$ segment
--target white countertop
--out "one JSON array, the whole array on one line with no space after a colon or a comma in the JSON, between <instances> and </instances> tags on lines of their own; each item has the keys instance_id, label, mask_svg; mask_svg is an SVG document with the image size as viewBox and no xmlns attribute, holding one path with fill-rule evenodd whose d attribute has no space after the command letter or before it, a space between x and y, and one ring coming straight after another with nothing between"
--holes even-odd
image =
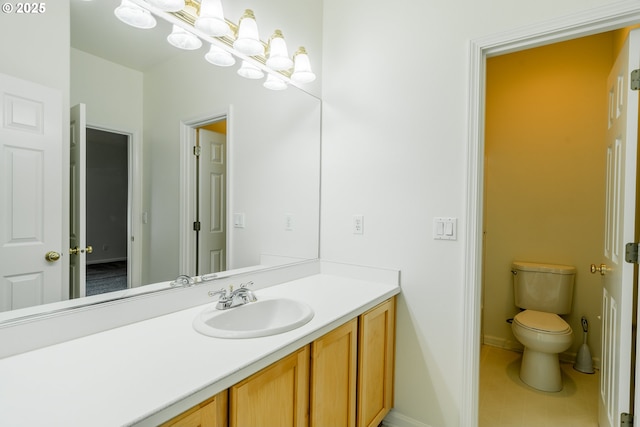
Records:
<instances>
[{"instance_id":1,"label":"white countertop","mask_svg":"<svg viewBox=\"0 0 640 427\"><path fill-rule=\"evenodd\" d=\"M326 274L317 274L255 291L257 297L282 295L305 302L314 309L315 315L309 323L295 330L272 336L248 339L219 339L202 335L191 328L194 317L210 303L10 357L0 360L0 426L89 426L156 425L236 383L390 297L400 292L399 284Z\"/></svg>"}]
</instances>

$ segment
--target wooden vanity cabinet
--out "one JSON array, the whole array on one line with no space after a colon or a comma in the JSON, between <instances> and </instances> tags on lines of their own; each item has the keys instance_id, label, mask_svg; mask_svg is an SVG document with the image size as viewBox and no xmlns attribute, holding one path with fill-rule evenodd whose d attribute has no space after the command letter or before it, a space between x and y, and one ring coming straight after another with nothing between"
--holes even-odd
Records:
<instances>
[{"instance_id":1,"label":"wooden vanity cabinet","mask_svg":"<svg viewBox=\"0 0 640 427\"><path fill-rule=\"evenodd\" d=\"M227 419L228 407L228 392L225 390L177 416L161 425L160 427L228 427Z\"/></svg>"},{"instance_id":2,"label":"wooden vanity cabinet","mask_svg":"<svg viewBox=\"0 0 640 427\"><path fill-rule=\"evenodd\" d=\"M358 427L377 427L393 406L394 365L395 343L395 298L391 298L370 310L360 316L359 334L357 423Z\"/></svg>"},{"instance_id":3,"label":"wooden vanity cabinet","mask_svg":"<svg viewBox=\"0 0 640 427\"><path fill-rule=\"evenodd\" d=\"M355 318L313 342L311 346L310 427L325 427L329 426L356 427L356 399L358 336L358 319Z\"/></svg>"},{"instance_id":4,"label":"wooden vanity cabinet","mask_svg":"<svg viewBox=\"0 0 640 427\"><path fill-rule=\"evenodd\" d=\"M309 344L299 350L264 369L230 388L230 400L229 415L230 427L307 427L309 420Z\"/></svg>"},{"instance_id":5,"label":"wooden vanity cabinet","mask_svg":"<svg viewBox=\"0 0 640 427\"><path fill-rule=\"evenodd\" d=\"M226 391L219 394L164 424L163 427L225 427L242 427L377 427L393 406L394 359L395 345L395 296L328 333L302 348L236 384Z\"/></svg>"}]
</instances>

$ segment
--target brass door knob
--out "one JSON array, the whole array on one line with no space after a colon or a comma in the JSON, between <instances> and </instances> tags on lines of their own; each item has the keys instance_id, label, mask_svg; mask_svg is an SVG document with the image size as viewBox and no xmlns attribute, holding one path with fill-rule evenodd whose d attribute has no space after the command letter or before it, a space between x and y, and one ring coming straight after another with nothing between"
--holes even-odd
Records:
<instances>
[{"instance_id":1,"label":"brass door knob","mask_svg":"<svg viewBox=\"0 0 640 427\"><path fill-rule=\"evenodd\" d=\"M54 262L60 259L61 254L55 251L50 251L45 254L45 259L49 262Z\"/></svg>"},{"instance_id":2,"label":"brass door knob","mask_svg":"<svg viewBox=\"0 0 640 427\"><path fill-rule=\"evenodd\" d=\"M591 264L590 269L591 273L594 274L598 271L601 275L605 275L607 268L608 267L604 264L600 264L599 266L594 265L596 264Z\"/></svg>"},{"instance_id":3,"label":"brass door knob","mask_svg":"<svg viewBox=\"0 0 640 427\"><path fill-rule=\"evenodd\" d=\"M91 254L93 251L93 249L91 245L89 245L84 249L82 249L77 246L73 248L70 248L70 254L73 255L78 255L78 254L86 252L86 253Z\"/></svg>"}]
</instances>

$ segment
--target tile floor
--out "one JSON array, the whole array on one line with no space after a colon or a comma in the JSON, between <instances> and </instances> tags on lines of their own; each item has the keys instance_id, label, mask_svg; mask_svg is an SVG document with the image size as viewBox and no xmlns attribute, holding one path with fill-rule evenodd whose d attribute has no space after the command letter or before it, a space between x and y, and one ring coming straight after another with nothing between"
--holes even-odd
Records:
<instances>
[{"instance_id":1,"label":"tile floor","mask_svg":"<svg viewBox=\"0 0 640 427\"><path fill-rule=\"evenodd\" d=\"M561 363L564 385L563 391L555 393L541 392L526 385L519 379L520 353L485 345L481 349L480 365L479 427L597 427L598 389L598 371L594 374L584 374L574 370L571 364Z\"/></svg>"}]
</instances>

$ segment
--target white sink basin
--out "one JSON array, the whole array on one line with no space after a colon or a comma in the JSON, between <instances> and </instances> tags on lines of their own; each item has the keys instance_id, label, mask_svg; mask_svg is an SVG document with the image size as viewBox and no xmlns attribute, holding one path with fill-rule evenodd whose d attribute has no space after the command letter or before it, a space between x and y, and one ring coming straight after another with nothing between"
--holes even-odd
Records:
<instances>
[{"instance_id":1,"label":"white sink basin","mask_svg":"<svg viewBox=\"0 0 640 427\"><path fill-rule=\"evenodd\" d=\"M194 329L204 335L221 338L252 338L278 334L295 329L309 322L314 316L313 310L306 304L295 300L284 298L266 298L237 307L224 310L217 310L214 305L209 307L196 316L193 322Z\"/></svg>"}]
</instances>

